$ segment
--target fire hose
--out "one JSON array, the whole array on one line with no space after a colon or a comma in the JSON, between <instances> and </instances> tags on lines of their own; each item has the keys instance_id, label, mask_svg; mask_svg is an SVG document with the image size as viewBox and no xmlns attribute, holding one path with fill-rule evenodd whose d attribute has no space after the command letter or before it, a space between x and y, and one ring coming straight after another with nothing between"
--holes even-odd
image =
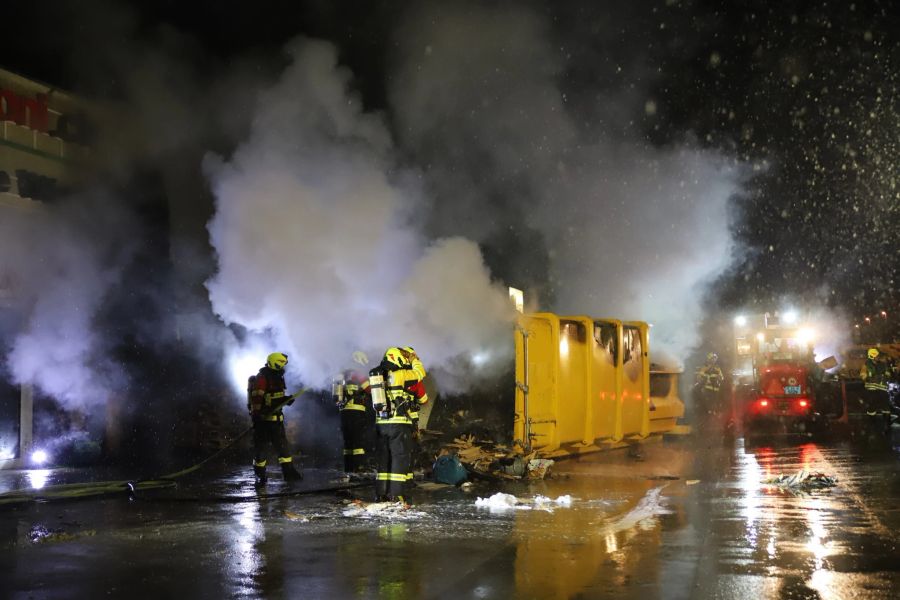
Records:
<instances>
[{"instance_id":1,"label":"fire hose","mask_svg":"<svg viewBox=\"0 0 900 600\"><path fill-rule=\"evenodd\" d=\"M226 445L190 467L171 473L151 478L132 480L121 480L60 484L48 486L38 489L24 489L14 490L0 494L0 506L19 504L37 501L68 500L107 495L125 494L131 499L139 492L157 489L176 487L176 479L197 471L210 462L223 454L254 430L252 424ZM269 494L258 494L247 496L233 496L166 498L173 501L208 501L231 502L254 501L260 499L333 492L368 485L368 483L356 483L322 489L295 490ZM274 414L305 392L306 388L287 397L268 413Z\"/></svg>"}]
</instances>

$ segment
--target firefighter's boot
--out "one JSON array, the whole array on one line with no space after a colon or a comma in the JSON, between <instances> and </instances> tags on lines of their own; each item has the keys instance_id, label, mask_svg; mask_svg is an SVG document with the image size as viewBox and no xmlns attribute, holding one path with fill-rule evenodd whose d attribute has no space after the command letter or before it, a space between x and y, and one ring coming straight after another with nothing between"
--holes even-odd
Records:
<instances>
[{"instance_id":1,"label":"firefighter's boot","mask_svg":"<svg viewBox=\"0 0 900 600\"><path fill-rule=\"evenodd\" d=\"M283 475L285 481L299 481L303 479L302 474L295 469L292 463L282 463L281 467Z\"/></svg>"},{"instance_id":2,"label":"firefighter's boot","mask_svg":"<svg viewBox=\"0 0 900 600\"><path fill-rule=\"evenodd\" d=\"M267 475L265 466L260 466L254 465L255 481L256 485L265 485L267 482Z\"/></svg>"}]
</instances>

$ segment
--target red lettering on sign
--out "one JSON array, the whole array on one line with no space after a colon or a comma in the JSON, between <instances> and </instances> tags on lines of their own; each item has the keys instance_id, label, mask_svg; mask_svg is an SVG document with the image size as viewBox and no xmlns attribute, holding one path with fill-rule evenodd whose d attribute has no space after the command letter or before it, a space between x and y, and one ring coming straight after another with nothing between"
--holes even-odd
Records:
<instances>
[{"instance_id":1,"label":"red lettering on sign","mask_svg":"<svg viewBox=\"0 0 900 600\"><path fill-rule=\"evenodd\" d=\"M0 89L0 120L7 120L26 127L46 133L49 127L49 114L46 94L39 94L34 98L25 98L9 90Z\"/></svg>"}]
</instances>

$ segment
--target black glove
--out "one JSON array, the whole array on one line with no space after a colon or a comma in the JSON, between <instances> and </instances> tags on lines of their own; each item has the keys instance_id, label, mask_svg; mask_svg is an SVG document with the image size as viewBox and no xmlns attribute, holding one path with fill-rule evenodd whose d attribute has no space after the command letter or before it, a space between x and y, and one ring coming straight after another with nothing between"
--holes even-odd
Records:
<instances>
[{"instance_id":1,"label":"black glove","mask_svg":"<svg viewBox=\"0 0 900 600\"><path fill-rule=\"evenodd\" d=\"M288 406L291 406L294 402L296 398L292 395L291 395L287 397L288 399L285 404Z\"/></svg>"}]
</instances>

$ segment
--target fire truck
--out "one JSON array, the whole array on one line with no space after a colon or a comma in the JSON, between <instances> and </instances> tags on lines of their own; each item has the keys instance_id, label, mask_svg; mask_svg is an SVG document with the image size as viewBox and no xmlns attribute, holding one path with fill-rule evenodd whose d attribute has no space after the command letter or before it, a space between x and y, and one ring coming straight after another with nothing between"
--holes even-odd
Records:
<instances>
[{"instance_id":1,"label":"fire truck","mask_svg":"<svg viewBox=\"0 0 900 600\"><path fill-rule=\"evenodd\" d=\"M813 355L814 329L795 312L789 311L780 314L776 312L756 315L740 315L734 319L733 396L735 412L742 417L745 434L763 429L780 428L787 432L808 432L818 420L814 379L820 372Z\"/></svg>"}]
</instances>

